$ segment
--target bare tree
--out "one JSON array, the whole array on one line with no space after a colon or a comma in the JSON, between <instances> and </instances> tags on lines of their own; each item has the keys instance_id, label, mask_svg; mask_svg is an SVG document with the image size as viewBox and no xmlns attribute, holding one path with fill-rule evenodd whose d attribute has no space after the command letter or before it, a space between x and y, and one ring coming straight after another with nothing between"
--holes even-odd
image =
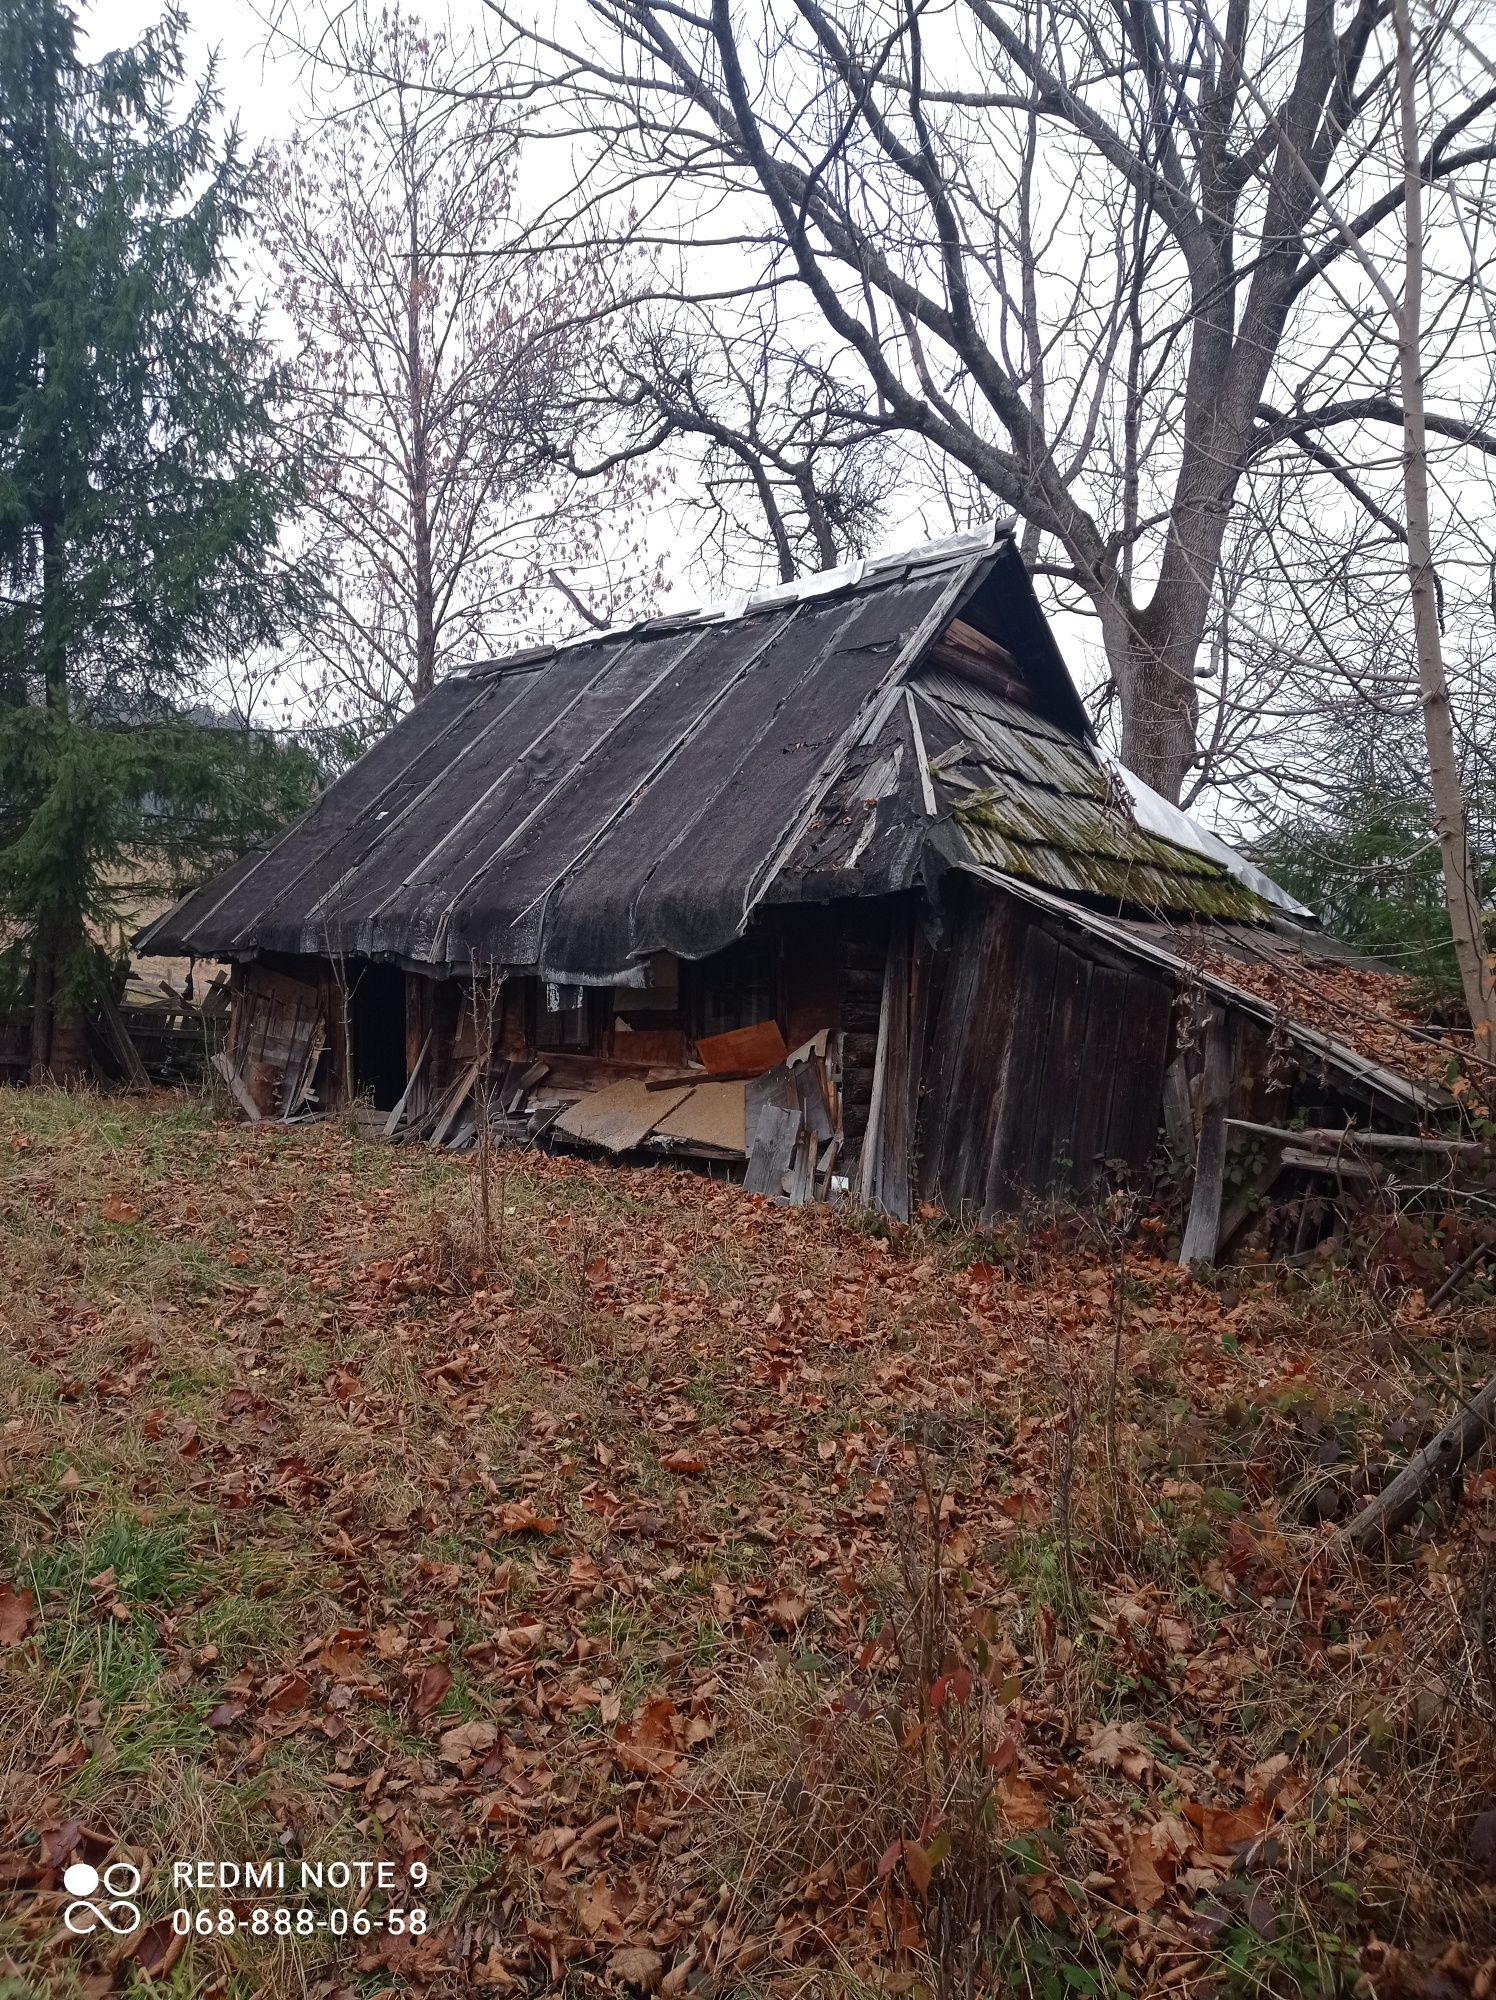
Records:
<instances>
[{"instance_id":1,"label":"bare tree","mask_svg":"<svg viewBox=\"0 0 1496 2000\"><path fill-rule=\"evenodd\" d=\"M1316 203L1364 280L1365 304L1353 317L1356 340L1368 354L1379 344L1393 348L1400 399L1402 523L1392 518L1354 474L1318 444L1307 444L1310 455L1334 474L1360 507L1403 544L1433 819L1456 963L1472 1024L1488 1055L1496 1028L1496 996L1483 928L1479 886L1472 860L1463 779L1444 660L1442 606L1435 566L1435 536L1430 497L1429 427L1424 379L1432 351L1448 345L1447 332L1426 338L1424 300L1428 265L1423 193L1430 166L1423 156L1418 100L1420 84L1430 87L1431 44L1416 50L1410 0L1393 0L1395 109L1392 125L1402 178L1400 270L1378 258L1332 192L1319 187ZM1473 256L1465 283L1455 289L1453 317L1482 296L1482 274ZM1455 231L1469 251L1474 245L1468 228ZM1452 40L1457 53L1465 39L1457 28Z\"/></svg>"},{"instance_id":2,"label":"bare tree","mask_svg":"<svg viewBox=\"0 0 1496 2000\"><path fill-rule=\"evenodd\" d=\"M1425 275L1422 162L1417 98L1418 70L1409 0L1394 0L1398 117L1404 176L1404 282L1394 315L1403 415L1403 484L1405 497L1408 571L1434 815L1456 958L1470 1018L1487 1058L1496 1052L1496 1000L1471 855L1461 775L1451 715L1434 575L1434 545L1429 496L1429 460L1423 372L1423 295Z\"/></svg>"},{"instance_id":3,"label":"bare tree","mask_svg":"<svg viewBox=\"0 0 1496 2000\"><path fill-rule=\"evenodd\" d=\"M585 482L561 470L546 442L554 423L566 420L577 360L573 329L588 316L599 281L577 256L541 254L523 242L517 206L522 133L513 113L471 89L481 60L478 46L423 27L411 16L360 0L338 14L310 67L316 116L275 161L269 237L297 347L298 408L313 465L308 528L327 583L327 599L303 630L313 680L335 719L377 729L430 689L443 668L491 651L498 635L539 632L571 603L596 622L607 622L640 595L641 554L629 535L628 473Z\"/></svg>"},{"instance_id":4,"label":"bare tree","mask_svg":"<svg viewBox=\"0 0 1496 2000\"><path fill-rule=\"evenodd\" d=\"M785 341L766 311L736 314L729 325L716 315L645 299L637 311L623 313L597 352L595 389L577 407L592 436L610 440L604 465L668 460L680 473L670 484L670 506L698 529L691 558L723 581L756 581L768 567L782 580L835 566L871 548L898 479L898 456L877 425L848 408L844 388ZM574 449L564 459L570 470L586 470Z\"/></svg>"},{"instance_id":5,"label":"bare tree","mask_svg":"<svg viewBox=\"0 0 1496 2000\"><path fill-rule=\"evenodd\" d=\"M1222 560L1246 485L1257 471L1310 452L1355 475L1403 425L1404 399L1390 347L1368 324L1353 246L1392 255L1409 184L1399 155L1395 31L1387 0L1190 0L1112 7L1093 0L958 0L934 15L908 0L786 0L765 11L662 0L583 0L546 33L503 0L488 0L514 38L505 58L578 171L555 207L588 229L668 251L684 242L678 296L703 304L773 297L827 381L846 385L834 414L899 433L1025 521L1028 553L1097 616L1120 710L1123 756L1157 788L1178 799L1199 754L1198 655L1218 609ZM1467 268L1440 277L1441 296L1424 325L1429 434L1454 449L1496 453ZM1496 87L1469 62L1445 64L1438 111L1422 100L1416 143L1419 178L1484 225ZM1450 31L1442 18L1429 37L1447 51Z\"/></svg>"}]
</instances>

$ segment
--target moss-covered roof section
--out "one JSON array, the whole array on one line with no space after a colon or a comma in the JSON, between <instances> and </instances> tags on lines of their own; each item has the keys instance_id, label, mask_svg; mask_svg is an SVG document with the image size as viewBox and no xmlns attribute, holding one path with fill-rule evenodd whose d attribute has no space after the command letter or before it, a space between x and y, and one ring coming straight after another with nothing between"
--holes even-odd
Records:
<instances>
[{"instance_id":1,"label":"moss-covered roof section","mask_svg":"<svg viewBox=\"0 0 1496 2000\"><path fill-rule=\"evenodd\" d=\"M1002 696L940 668L922 670L912 682L928 766L942 818L947 815L974 861L1069 894L1078 894L1133 909L1252 921L1269 919L1270 907L1218 860L1144 829L1092 748Z\"/></svg>"}]
</instances>

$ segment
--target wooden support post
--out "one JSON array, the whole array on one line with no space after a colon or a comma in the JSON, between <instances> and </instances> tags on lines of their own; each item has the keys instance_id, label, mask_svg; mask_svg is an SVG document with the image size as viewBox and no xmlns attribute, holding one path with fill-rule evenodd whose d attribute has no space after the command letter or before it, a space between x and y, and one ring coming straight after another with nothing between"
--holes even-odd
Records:
<instances>
[{"instance_id":1,"label":"wooden support post","mask_svg":"<svg viewBox=\"0 0 1496 2000\"><path fill-rule=\"evenodd\" d=\"M1231 1042L1229 1016L1219 1008L1212 1010L1207 1027L1202 1085L1201 1121L1191 1205L1179 1259L1185 1268L1197 1262L1214 1262L1217 1248L1223 1194L1226 1151L1226 1123L1231 1077Z\"/></svg>"},{"instance_id":2,"label":"wooden support post","mask_svg":"<svg viewBox=\"0 0 1496 2000\"><path fill-rule=\"evenodd\" d=\"M1169 1065L1164 1077L1163 1114L1166 1142L1171 1153L1182 1161L1188 1157L1194 1138L1191 1115L1188 1072L1184 1054L1177 1054Z\"/></svg>"}]
</instances>

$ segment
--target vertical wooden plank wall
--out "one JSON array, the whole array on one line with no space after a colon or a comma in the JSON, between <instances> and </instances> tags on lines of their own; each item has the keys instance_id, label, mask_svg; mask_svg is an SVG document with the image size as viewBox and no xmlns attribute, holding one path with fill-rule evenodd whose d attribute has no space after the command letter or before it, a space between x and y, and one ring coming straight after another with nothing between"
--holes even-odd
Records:
<instances>
[{"instance_id":1,"label":"vertical wooden plank wall","mask_svg":"<svg viewBox=\"0 0 1496 2000\"><path fill-rule=\"evenodd\" d=\"M1162 1125L1163 1080L1171 1029L1173 990L1166 980L1141 971L1130 971L1123 1005L1116 1063L1114 1067L1107 1140L1102 1159L1120 1161L1130 1168L1142 1167L1151 1155Z\"/></svg>"},{"instance_id":2,"label":"vertical wooden plank wall","mask_svg":"<svg viewBox=\"0 0 1496 2000\"><path fill-rule=\"evenodd\" d=\"M1083 1198L1095 1193L1100 1176L1100 1164L1107 1156L1111 1104L1118 1065L1128 1059L1122 1032L1129 1013L1126 999L1130 974L1113 966L1097 964L1091 970L1089 1011L1075 1093L1075 1110L1071 1144L1072 1187Z\"/></svg>"},{"instance_id":3,"label":"vertical wooden plank wall","mask_svg":"<svg viewBox=\"0 0 1496 2000\"><path fill-rule=\"evenodd\" d=\"M931 972L931 949L912 898L904 900L893 914L886 953L872 1099L867 1130L859 1161L858 1190L861 1200L899 1220L908 1220L911 1208Z\"/></svg>"},{"instance_id":4,"label":"vertical wooden plank wall","mask_svg":"<svg viewBox=\"0 0 1496 2000\"><path fill-rule=\"evenodd\" d=\"M1048 1121L1063 1120L1065 1108L1058 1098L1046 1065L1050 1048L1050 1023L1056 989L1062 983L1062 948L1041 923L1030 923L1023 937L1021 969L1015 996L1008 1065L1011 1080L1003 1095L1000 1116L981 1205L984 1214L1009 1207L1035 1184L1030 1177L1030 1156L1041 1146ZM1069 1133L1055 1133L1057 1144L1068 1154Z\"/></svg>"},{"instance_id":5,"label":"vertical wooden plank wall","mask_svg":"<svg viewBox=\"0 0 1496 2000\"><path fill-rule=\"evenodd\" d=\"M971 889L960 896L952 916L952 936L932 1041L918 1135L918 1185L921 1196L956 1214L982 1209L1000 1114L1013 1016L1012 1000L1028 914L1015 900Z\"/></svg>"},{"instance_id":6,"label":"vertical wooden plank wall","mask_svg":"<svg viewBox=\"0 0 1496 2000\"><path fill-rule=\"evenodd\" d=\"M1010 898L973 891L957 920L933 1042L918 1139L920 1193L954 1212L987 1215L1015 1206L1027 1194L1062 1188L1084 1198L1100 1192L1108 1160L1136 1169L1148 1161L1160 1125L1164 1067L1170 1031L1172 990L1163 978L1099 958L1084 935L1037 915Z\"/></svg>"}]
</instances>

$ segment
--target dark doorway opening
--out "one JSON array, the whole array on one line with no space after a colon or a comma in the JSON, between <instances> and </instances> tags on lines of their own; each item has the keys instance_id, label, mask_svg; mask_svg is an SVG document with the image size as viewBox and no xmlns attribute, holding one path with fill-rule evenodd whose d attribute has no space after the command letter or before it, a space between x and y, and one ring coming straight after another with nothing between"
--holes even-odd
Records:
<instances>
[{"instance_id":1,"label":"dark doorway opening","mask_svg":"<svg viewBox=\"0 0 1496 2000\"><path fill-rule=\"evenodd\" d=\"M400 967L366 963L351 983L351 1038L355 1091L360 1096L372 1095L373 1106L381 1110L394 1109L406 1087L405 976Z\"/></svg>"}]
</instances>

